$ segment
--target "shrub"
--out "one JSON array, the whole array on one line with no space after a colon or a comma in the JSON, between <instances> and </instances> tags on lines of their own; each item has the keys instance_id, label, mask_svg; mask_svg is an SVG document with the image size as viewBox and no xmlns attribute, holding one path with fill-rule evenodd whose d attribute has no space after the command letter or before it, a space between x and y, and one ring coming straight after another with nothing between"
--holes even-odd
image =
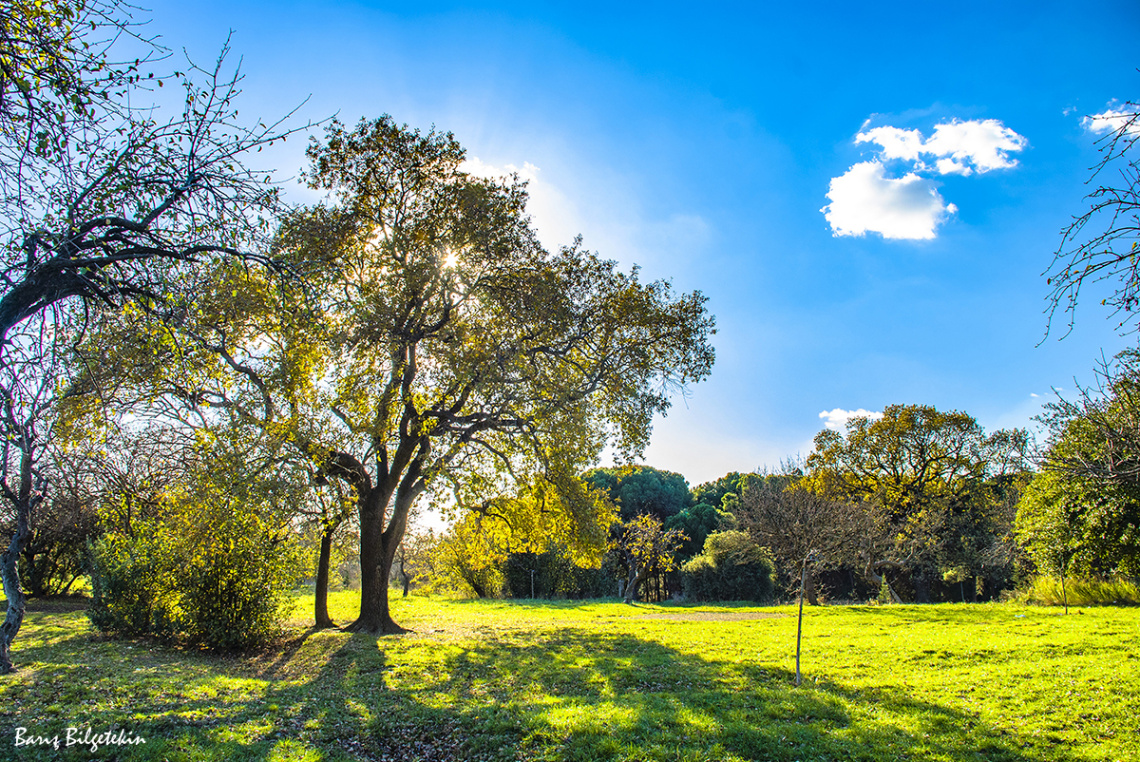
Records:
<instances>
[{"instance_id":1,"label":"shrub","mask_svg":"<svg viewBox=\"0 0 1140 762\"><path fill-rule=\"evenodd\" d=\"M240 648L268 642L280 632L280 622L292 607L290 592L302 563L294 548L275 532L259 514L223 509L220 516L213 516L183 548L185 561L178 574L183 631L189 641L219 648Z\"/></svg>"},{"instance_id":2,"label":"shrub","mask_svg":"<svg viewBox=\"0 0 1140 762\"><path fill-rule=\"evenodd\" d=\"M725 531L708 534L702 553L682 566L685 594L697 601L722 601L737 600L766 601L772 599L774 567L768 552L752 541L746 533L738 531Z\"/></svg>"},{"instance_id":3,"label":"shrub","mask_svg":"<svg viewBox=\"0 0 1140 762\"><path fill-rule=\"evenodd\" d=\"M31 536L22 550L19 563L22 583L31 596L66 595L75 583L86 571L86 549L88 541L96 536L96 512L91 502L72 495L58 495L42 504L32 517Z\"/></svg>"},{"instance_id":4,"label":"shrub","mask_svg":"<svg viewBox=\"0 0 1140 762\"><path fill-rule=\"evenodd\" d=\"M140 522L135 523L136 533L109 532L89 544L92 593L93 600L89 612L93 626L102 631L132 636L149 635L164 638L173 637L177 631L177 596L172 594L175 588L173 574L176 557L168 537L157 522Z\"/></svg>"},{"instance_id":5,"label":"shrub","mask_svg":"<svg viewBox=\"0 0 1140 762\"><path fill-rule=\"evenodd\" d=\"M197 497L181 496L168 500L161 518L137 522L127 528L112 529L92 545L93 624L100 630L129 635L148 635L221 649L255 646L267 642L279 632L279 624L291 605L290 591L301 566L297 549L256 510L219 495L209 493Z\"/></svg>"}]
</instances>

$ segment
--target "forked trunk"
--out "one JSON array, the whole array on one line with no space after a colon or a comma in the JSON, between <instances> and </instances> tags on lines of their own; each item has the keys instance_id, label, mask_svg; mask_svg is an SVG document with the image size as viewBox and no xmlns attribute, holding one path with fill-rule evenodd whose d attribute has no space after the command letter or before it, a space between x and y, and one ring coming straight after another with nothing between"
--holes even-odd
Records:
<instances>
[{"instance_id":1,"label":"forked trunk","mask_svg":"<svg viewBox=\"0 0 1140 762\"><path fill-rule=\"evenodd\" d=\"M394 502L392 518L387 531L382 527L387 499L380 489L374 489L364 496L359 497L360 513L361 610L358 619L348 627L348 631L381 634L400 634L408 631L395 623L390 614L388 582L397 549L402 540L411 503L419 493L417 489L401 490Z\"/></svg>"},{"instance_id":2,"label":"forked trunk","mask_svg":"<svg viewBox=\"0 0 1140 762\"><path fill-rule=\"evenodd\" d=\"M881 575L875 572L876 566L898 566L889 562L880 562L876 565L873 561L868 563L864 570L865 578L872 583L878 588L885 584L892 602L901 604L902 600L887 579L885 574Z\"/></svg>"},{"instance_id":3,"label":"forked trunk","mask_svg":"<svg viewBox=\"0 0 1140 762\"><path fill-rule=\"evenodd\" d=\"M639 568L635 565L634 571L627 585L624 600L625 603L632 603L636 601L638 597L638 591L642 584L648 577L648 573L649 569L648 565Z\"/></svg>"},{"instance_id":4,"label":"forked trunk","mask_svg":"<svg viewBox=\"0 0 1140 762\"><path fill-rule=\"evenodd\" d=\"M395 623L390 614L389 601L389 589L388 581L392 565L392 558L385 553L378 569L378 576L381 583L378 587L378 609L375 621L379 622L377 629L368 631L383 634L399 634L408 632L408 630Z\"/></svg>"}]
</instances>

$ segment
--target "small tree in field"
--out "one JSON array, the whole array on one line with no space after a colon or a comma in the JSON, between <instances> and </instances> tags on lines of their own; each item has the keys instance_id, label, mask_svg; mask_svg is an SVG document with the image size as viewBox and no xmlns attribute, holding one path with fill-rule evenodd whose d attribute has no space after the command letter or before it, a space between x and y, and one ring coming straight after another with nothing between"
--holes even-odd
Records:
<instances>
[{"instance_id":1,"label":"small tree in field","mask_svg":"<svg viewBox=\"0 0 1140 762\"><path fill-rule=\"evenodd\" d=\"M687 538L680 529L665 529L661 520L653 515L641 515L626 524L616 545L628 558L629 578L625 587L624 598L625 603L633 603L638 597L639 588L652 575L671 571L677 567L677 553Z\"/></svg>"},{"instance_id":2,"label":"small tree in field","mask_svg":"<svg viewBox=\"0 0 1140 762\"><path fill-rule=\"evenodd\" d=\"M863 529L856 522L856 508L813 492L802 483L802 477L793 475L775 475L765 477L757 476L744 480L737 515L738 525L747 531L754 541L771 552L785 594L790 597L800 591L812 606L819 603L815 580L815 569L838 566L848 561L852 551L858 544L855 538Z\"/></svg>"}]
</instances>

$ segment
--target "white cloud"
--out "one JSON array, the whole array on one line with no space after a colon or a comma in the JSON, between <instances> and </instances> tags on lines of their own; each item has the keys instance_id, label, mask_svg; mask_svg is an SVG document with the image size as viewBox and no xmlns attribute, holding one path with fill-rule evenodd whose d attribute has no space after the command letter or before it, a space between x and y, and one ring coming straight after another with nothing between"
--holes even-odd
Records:
<instances>
[{"instance_id":1,"label":"white cloud","mask_svg":"<svg viewBox=\"0 0 1140 762\"><path fill-rule=\"evenodd\" d=\"M1111 108L1099 114L1084 117L1081 124L1086 130L1095 134L1100 134L1122 130L1134 135L1140 135L1140 118L1137 118L1137 112Z\"/></svg>"},{"instance_id":2,"label":"white cloud","mask_svg":"<svg viewBox=\"0 0 1140 762\"><path fill-rule=\"evenodd\" d=\"M925 152L940 158L936 165L942 174L955 174L968 175L974 172L982 173L1016 166L1017 162L1008 155L1012 152L1019 152L1028 145L1027 139L1005 126L998 120L953 121L935 126L933 136L924 143Z\"/></svg>"},{"instance_id":3,"label":"white cloud","mask_svg":"<svg viewBox=\"0 0 1140 762\"><path fill-rule=\"evenodd\" d=\"M881 147L880 155L885 159L899 159L911 161L917 161L923 150L924 140L920 130L905 130L888 126L876 128L857 134L855 140L856 144L869 142L877 144Z\"/></svg>"},{"instance_id":4,"label":"white cloud","mask_svg":"<svg viewBox=\"0 0 1140 762\"><path fill-rule=\"evenodd\" d=\"M852 411L837 408L830 411L824 411L819 414L819 417L824 420L825 427L832 430L839 431L845 428L850 420L854 418L869 418L873 420L877 420L883 418L883 413L868 411L862 408Z\"/></svg>"},{"instance_id":5,"label":"white cloud","mask_svg":"<svg viewBox=\"0 0 1140 762\"><path fill-rule=\"evenodd\" d=\"M538 180L539 168L530 162L524 162L523 167L520 168L513 164L507 164L502 167L495 166L485 162L478 157L473 156L464 160L460 165L460 170L474 176L486 178L498 178L516 174L522 180L532 184Z\"/></svg>"},{"instance_id":6,"label":"white cloud","mask_svg":"<svg viewBox=\"0 0 1140 762\"><path fill-rule=\"evenodd\" d=\"M884 159L897 159L916 163L916 170L925 170L930 168L919 160L925 155L935 158L935 170L940 174L956 174L966 176L1015 166L1017 162L1008 154L1024 150L1027 140L995 119L963 121L953 120L936 125L932 136L926 140L919 130L905 130L889 126L879 127L856 134L855 143L873 143L880 146L879 156Z\"/></svg>"},{"instance_id":7,"label":"white cloud","mask_svg":"<svg viewBox=\"0 0 1140 762\"><path fill-rule=\"evenodd\" d=\"M957 210L953 204L946 204L932 181L910 172L900 178L886 178L884 165L878 161L856 163L844 175L832 179L827 196L831 203L821 210L830 224L835 236L861 236L868 232L880 233L884 238L918 240L935 238L935 228Z\"/></svg>"},{"instance_id":8,"label":"white cloud","mask_svg":"<svg viewBox=\"0 0 1140 762\"><path fill-rule=\"evenodd\" d=\"M869 143L877 146L875 158L853 165L844 175L832 179L827 196L831 203L821 209L836 236L861 236L869 232L880 233L885 239L924 240L935 238L937 226L958 210L955 205L944 201L930 175L970 175L1014 167L1017 163L1010 154L1023 150L1028 144L1026 139L997 120L953 120L936 125L929 139L918 130L884 126L867 129L867 122L855 137L855 144ZM900 177L888 177L887 162L902 162L910 165Z\"/></svg>"}]
</instances>

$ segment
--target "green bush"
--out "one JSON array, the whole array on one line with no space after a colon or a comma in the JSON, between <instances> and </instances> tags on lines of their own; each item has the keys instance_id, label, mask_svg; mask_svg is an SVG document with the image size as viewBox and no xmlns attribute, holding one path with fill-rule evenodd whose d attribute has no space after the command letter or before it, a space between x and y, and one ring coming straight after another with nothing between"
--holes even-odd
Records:
<instances>
[{"instance_id":1,"label":"green bush","mask_svg":"<svg viewBox=\"0 0 1140 762\"><path fill-rule=\"evenodd\" d=\"M155 521L136 522L133 533L109 532L89 544L92 603L89 613L93 626L102 631L132 636L147 635L163 638L173 638L177 632L177 599L173 571L176 558L167 535Z\"/></svg>"},{"instance_id":2,"label":"green bush","mask_svg":"<svg viewBox=\"0 0 1140 762\"><path fill-rule=\"evenodd\" d=\"M196 499L185 496L168 501L161 517L110 530L92 546L93 624L102 631L131 635L147 635L221 649L248 647L266 643L279 632L279 623L291 607L291 590L301 565L298 552L259 512L218 495L204 495Z\"/></svg>"},{"instance_id":3,"label":"green bush","mask_svg":"<svg viewBox=\"0 0 1140 762\"><path fill-rule=\"evenodd\" d=\"M772 599L774 584L774 565L767 551L752 541L746 533L738 531L725 531L708 534L703 551L682 567L682 583L687 596L698 601L718 601L745 600L761 602Z\"/></svg>"},{"instance_id":4,"label":"green bush","mask_svg":"<svg viewBox=\"0 0 1140 762\"><path fill-rule=\"evenodd\" d=\"M280 633L280 623L291 607L291 592L302 560L257 514L232 511L204 527L187 550L185 563L179 572L183 629L189 641L219 648L237 648L263 644Z\"/></svg>"}]
</instances>

